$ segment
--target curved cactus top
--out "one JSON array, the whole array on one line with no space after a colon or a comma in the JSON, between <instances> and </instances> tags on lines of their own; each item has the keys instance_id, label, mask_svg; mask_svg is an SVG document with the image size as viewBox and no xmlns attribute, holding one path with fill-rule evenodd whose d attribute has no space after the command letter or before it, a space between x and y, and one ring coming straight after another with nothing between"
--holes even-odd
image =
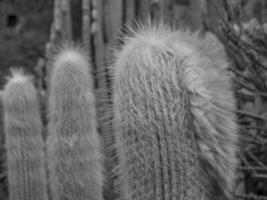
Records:
<instances>
[{"instance_id":1,"label":"curved cactus top","mask_svg":"<svg viewBox=\"0 0 267 200\"><path fill-rule=\"evenodd\" d=\"M68 68L69 70L71 69L77 72L85 75L86 74L90 73L90 60L87 55L85 50L77 45L67 43L57 48L57 50L55 51L50 59L51 66L53 66L53 68L50 72L50 86L51 88L54 82L55 84L56 79L65 73L64 71ZM93 86L93 81L92 76L88 76L89 86L92 90Z\"/></svg>"},{"instance_id":2,"label":"curved cactus top","mask_svg":"<svg viewBox=\"0 0 267 200\"><path fill-rule=\"evenodd\" d=\"M54 70L60 67L61 66L65 66L64 64L68 63L69 62L75 65L72 66L74 66L78 65L82 68L83 65L84 70L88 70L90 69L84 67L88 67L90 60L85 50L81 47L77 45L66 43L68 44L63 44L63 45L57 48L50 59L50 61L52 64L54 68L52 69Z\"/></svg>"},{"instance_id":3,"label":"curved cactus top","mask_svg":"<svg viewBox=\"0 0 267 200\"><path fill-rule=\"evenodd\" d=\"M12 76L8 77L8 81L4 89L4 95L3 95L5 103L12 105L13 104L13 100L17 102L17 98L24 99L25 97L25 101L34 103L31 105L39 104L37 103L36 102L36 91L32 83L32 77L28 75L25 75L24 71L21 69L11 69L11 75Z\"/></svg>"},{"instance_id":4,"label":"curved cactus top","mask_svg":"<svg viewBox=\"0 0 267 200\"><path fill-rule=\"evenodd\" d=\"M73 47L71 48L66 48L62 49L58 55L54 58L55 62L54 63L54 67L56 68L60 66L66 66L63 64L70 62L75 63L75 65L84 66L88 66L87 59L84 55L80 53L83 51L76 51L79 49L74 49Z\"/></svg>"}]
</instances>

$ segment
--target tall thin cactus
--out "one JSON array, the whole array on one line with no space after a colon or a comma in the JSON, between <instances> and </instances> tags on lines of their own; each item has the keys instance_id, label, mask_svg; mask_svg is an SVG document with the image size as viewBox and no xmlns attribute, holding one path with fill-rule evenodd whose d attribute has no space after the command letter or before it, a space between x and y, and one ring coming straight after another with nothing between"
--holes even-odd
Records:
<instances>
[{"instance_id":1,"label":"tall thin cactus","mask_svg":"<svg viewBox=\"0 0 267 200\"><path fill-rule=\"evenodd\" d=\"M211 200L215 197L226 199L231 196L231 192L236 164L236 152L237 126L235 120L235 103L231 88L231 82L227 72L228 63L224 57L220 57L219 52L215 45L210 43L208 38L200 39L197 34L186 31L171 31L166 27L160 26L144 28L132 36L125 39L125 44L118 53L115 64L114 81L114 100L116 149L119 156L118 174L120 178L118 185L118 190L122 199L133 200L171 200Z\"/></svg>"},{"instance_id":2,"label":"tall thin cactus","mask_svg":"<svg viewBox=\"0 0 267 200\"><path fill-rule=\"evenodd\" d=\"M3 121L4 113L3 98L3 90L0 90L0 149L2 149L4 138L4 119Z\"/></svg>"},{"instance_id":3,"label":"tall thin cactus","mask_svg":"<svg viewBox=\"0 0 267 200\"><path fill-rule=\"evenodd\" d=\"M5 174L6 168L6 152L5 145L4 124L4 114L3 97L3 90L0 90L0 171ZM6 181L3 181L0 187L0 199L6 199L6 192L5 188L7 187ZM2 176L2 180L6 178L6 176Z\"/></svg>"},{"instance_id":4,"label":"tall thin cactus","mask_svg":"<svg viewBox=\"0 0 267 200\"><path fill-rule=\"evenodd\" d=\"M46 180L44 162L44 143L42 137L42 126L40 118L38 101L37 97L37 93L29 77L25 76L21 71L15 71L5 87L3 95L5 114L4 112L5 132L6 139L7 159L8 178L9 198L11 200L47 200L47 195Z\"/></svg>"},{"instance_id":5,"label":"tall thin cactus","mask_svg":"<svg viewBox=\"0 0 267 200\"><path fill-rule=\"evenodd\" d=\"M102 189L103 185L102 166L102 159L100 149L100 142L97 130L95 104L95 100L93 92L93 81L91 75L89 75L89 66L86 54L77 48L72 47L68 47L62 49L54 58L50 84L49 111L49 132L47 144L48 159L49 179L50 190L53 200L102 200Z\"/></svg>"}]
</instances>

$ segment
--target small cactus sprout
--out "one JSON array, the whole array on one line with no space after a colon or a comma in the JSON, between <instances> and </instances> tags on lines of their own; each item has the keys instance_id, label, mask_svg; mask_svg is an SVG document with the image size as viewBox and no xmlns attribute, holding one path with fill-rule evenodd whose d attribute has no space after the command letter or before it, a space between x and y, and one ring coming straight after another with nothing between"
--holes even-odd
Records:
<instances>
[{"instance_id":1,"label":"small cactus sprout","mask_svg":"<svg viewBox=\"0 0 267 200\"><path fill-rule=\"evenodd\" d=\"M61 49L56 55L53 60L53 68L51 72L49 106L49 133L47 143L49 178L50 191L53 200L102 200L103 177L102 172L102 159L100 145L100 139L97 130L95 104L95 100L93 92L93 81L89 71L89 63L82 49L69 46Z\"/></svg>"},{"instance_id":2,"label":"small cactus sprout","mask_svg":"<svg viewBox=\"0 0 267 200\"><path fill-rule=\"evenodd\" d=\"M206 44L210 39L201 38L195 33L185 30L171 31L168 27L161 25L155 27L151 25L133 33L133 37L126 37L123 46L116 56L114 75L114 100L116 149L119 157L118 174L120 180L118 184L118 191L123 200L210 200L217 198L228 199L231 195L231 191L234 178L236 165L237 137L237 126L235 118L235 102L227 69L228 65L226 58L219 56L220 49L210 48L214 44Z\"/></svg>"},{"instance_id":3,"label":"small cactus sprout","mask_svg":"<svg viewBox=\"0 0 267 200\"><path fill-rule=\"evenodd\" d=\"M45 171L44 146L42 135L42 126L40 117L37 93L30 78L24 75L24 73L20 70L14 70L5 87L3 95L4 109L5 135L6 139L7 159L8 178L9 198L11 200L47 200L46 176Z\"/></svg>"}]
</instances>

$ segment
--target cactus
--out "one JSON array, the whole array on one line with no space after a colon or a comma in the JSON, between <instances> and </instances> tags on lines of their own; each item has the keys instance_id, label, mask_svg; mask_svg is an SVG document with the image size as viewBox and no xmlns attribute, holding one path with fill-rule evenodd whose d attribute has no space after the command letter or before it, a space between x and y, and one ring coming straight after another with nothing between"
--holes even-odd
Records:
<instances>
[{"instance_id":1,"label":"cactus","mask_svg":"<svg viewBox=\"0 0 267 200\"><path fill-rule=\"evenodd\" d=\"M95 104L93 89L93 82L92 78L89 74L89 63L86 58L86 54L83 50L71 46L62 48L56 55L53 60L53 66L50 83L49 112L48 138L47 143L49 178L50 190L53 200L75 200L102 200L103 175L102 174L102 160L99 137L97 131Z\"/></svg>"},{"instance_id":2,"label":"cactus","mask_svg":"<svg viewBox=\"0 0 267 200\"><path fill-rule=\"evenodd\" d=\"M168 27L162 25L156 26L150 25L146 28L142 28L124 40L124 45L116 56L114 75L114 101L115 123L115 148L119 157L118 174L120 181L118 181L117 190L121 198L127 200L198 200L225 199L230 198L237 160L236 155L237 147L236 143L238 134L235 113L235 102L231 87L231 81L227 71L228 64L226 58L219 55L220 49L212 48L215 44L209 44L209 38L199 38L198 33L192 33L186 30L171 31Z\"/></svg>"},{"instance_id":3,"label":"cactus","mask_svg":"<svg viewBox=\"0 0 267 200\"><path fill-rule=\"evenodd\" d=\"M23 72L19 71L13 71L12 76L8 81L4 89L3 97L4 107L4 113L5 131L7 155L8 178L9 198L11 200L47 200L46 176L44 164L44 143L42 137L42 126L39 112L39 108L37 96L37 93L29 77L25 76Z\"/></svg>"},{"instance_id":4,"label":"cactus","mask_svg":"<svg viewBox=\"0 0 267 200\"><path fill-rule=\"evenodd\" d=\"M5 144L4 131L4 115L3 98L3 90L0 90L0 172L5 174L6 175L6 150L4 144ZM7 182L5 181L1 183L0 188L0 199L7 199L7 189L6 191L7 186ZM5 178L4 179L7 177L5 176L1 178Z\"/></svg>"},{"instance_id":5,"label":"cactus","mask_svg":"<svg viewBox=\"0 0 267 200\"><path fill-rule=\"evenodd\" d=\"M1 150L4 142L4 123L3 119L4 115L3 98L3 90L0 90L0 148Z\"/></svg>"}]
</instances>

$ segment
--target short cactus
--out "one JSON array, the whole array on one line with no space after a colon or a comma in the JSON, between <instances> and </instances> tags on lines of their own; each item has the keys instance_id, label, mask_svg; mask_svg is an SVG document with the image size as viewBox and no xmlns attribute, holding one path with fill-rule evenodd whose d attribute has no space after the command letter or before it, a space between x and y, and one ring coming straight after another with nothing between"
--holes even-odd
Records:
<instances>
[{"instance_id":1,"label":"short cactus","mask_svg":"<svg viewBox=\"0 0 267 200\"><path fill-rule=\"evenodd\" d=\"M185 30L171 31L166 26L150 27L141 30L124 40L125 44L116 56L114 75L114 100L116 149L119 157L118 171L120 179L118 189L121 198L125 200L210 200L216 197L226 199L231 196L232 185L234 181L235 169L237 161L236 156L237 125L235 118L235 102L231 87L231 82L227 72L228 63L224 56L220 58L218 49L209 47L208 39L200 39L198 35Z\"/></svg>"},{"instance_id":2,"label":"short cactus","mask_svg":"<svg viewBox=\"0 0 267 200\"><path fill-rule=\"evenodd\" d=\"M29 77L25 76L22 71L13 71L13 75L8 81L4 89L3 97L4 107L4 113L5 131L7 155L8 182L9 194L9 200L47 200L46 176L44 162L44 143L42 137L42 126L39 112L39 108L37 96L37 93Z\"/></svg>"},{"instance_id":3,"label":"short cactus","mask_svg":"<svg viewBox=\"0 0 267 200\"><path fill-rule=\"evenodd\" d=\"M102 174L102 160L99 136L97 132L95 101L93 91L93 81L89 71L89 63L84 52L80 49L73 47L63 47L53 60L53 68L51 72L49 106L49 118L47 148L48 161L49 181L51 195L53 200L102 200L103 175Z\"/></svg>"}]
</instances>

